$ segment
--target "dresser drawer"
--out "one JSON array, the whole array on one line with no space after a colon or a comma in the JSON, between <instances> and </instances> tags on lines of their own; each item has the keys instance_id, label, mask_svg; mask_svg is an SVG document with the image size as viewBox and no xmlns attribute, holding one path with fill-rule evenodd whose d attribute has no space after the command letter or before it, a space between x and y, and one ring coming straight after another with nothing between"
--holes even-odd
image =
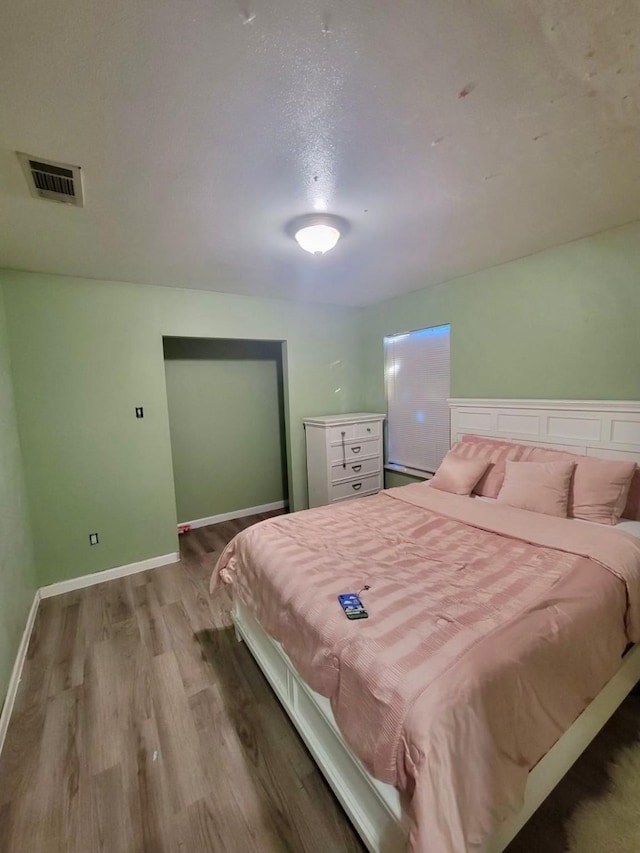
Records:
<instances>
[{"instance_id":1,"label":"dresser drawer","mask_svg":"<svg viewBox=\"0 0 640 853\"><path fill-rule=\"evenodd\" d=\"M347 441L377 437L381 435L381 421L366 422L347 424L329 429L329 443L333 445L342 443L343 438Z\"/></svg>"},{"instance_id":2,"label":"dresser drawer","mask_svg":"<svg viewBox=\"0 0 640 853\"><path fill-rule=\"evenodd\" d=\"M345 442L344 449L344 457L348 465L353 460L374 456L380 456L381 448L381 443L379 438L357 441ZM330 447L329 454L330 464L334 465L343 461L343 447L341 443Z\"/></svg>"},{"instance_id":3,"label":"dresser drawer","mask_svg":"<svg viewBox=\"0 0 640 853\"><path fill-rule=\"evenodd\" d=\"M379 420L375 422L364 422L355 424L355 437L359 439L363 438L380 437L382 424Z\"/></svg>"},{"instance_id":4,"label":"dresser drawer","mask_svg":"<svg viewBox=\"0 0 640 853\"><path fill-rule=\"evenodd\" d=\"M330 500L334 502L356 497L367 494L375 493L381 489L381 473L377 473L373 475L355 480L351 480L341 483L332 485Z\"/></svg>"},{"instance_id":5,"label":"dresser drawer","mask_svg":"<svg viewBox=\"0 0 640 853\"><path fill-rule=\"evenodd\" d=\"M342 464L333 465L331 469L331 483L337 483L348 479L361 478L380 471L380 457L369 457L360 461L348 460L345 468Z\"/></svg>"}]
</instances>

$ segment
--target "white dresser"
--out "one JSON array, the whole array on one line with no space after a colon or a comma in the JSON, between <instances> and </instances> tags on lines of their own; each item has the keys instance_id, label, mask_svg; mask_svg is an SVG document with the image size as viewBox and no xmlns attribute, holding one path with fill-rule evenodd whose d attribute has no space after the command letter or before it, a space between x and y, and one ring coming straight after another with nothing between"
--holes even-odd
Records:
<instances>
[{"instance_id":1,"label":"white dresser","mask_svg":"<svg viewBox=\"0 0 640 853\"><path fill-rule=\"evenodd\" d=\"M374 413L355 413L350 414L313 417L304 419L306 439L309 506L315 507L355 497L374 494L383 487L383 422L386 415Z\"/></svg>"}]
</instances>

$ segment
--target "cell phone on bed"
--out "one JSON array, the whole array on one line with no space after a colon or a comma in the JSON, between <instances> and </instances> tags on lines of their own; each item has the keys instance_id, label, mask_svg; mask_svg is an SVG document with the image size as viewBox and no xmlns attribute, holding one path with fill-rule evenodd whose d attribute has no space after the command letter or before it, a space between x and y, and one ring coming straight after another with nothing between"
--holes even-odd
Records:
<instances>
[{"instance_id":1,"label":"cell phone on bed","mask_svg":"<svg viewBox=\"0 0 640 853\"><path fill-rule=\"evenodd\" d=\"M348 619L359 619L368 618L368 613L362 603L358 594L351 593L347 594L338 595L338 600Z\"/></svg>"}]
</instances>

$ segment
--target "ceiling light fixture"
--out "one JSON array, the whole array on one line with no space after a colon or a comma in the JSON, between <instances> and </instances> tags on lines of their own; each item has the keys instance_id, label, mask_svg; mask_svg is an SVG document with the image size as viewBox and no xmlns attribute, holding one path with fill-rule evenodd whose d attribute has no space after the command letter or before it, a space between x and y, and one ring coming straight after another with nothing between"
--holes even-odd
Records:
<instances>
[{"instance_id":1,"label":"ceiling light fixture","mask_svg":"<svg viewBox=\"0 0 640 853\"><path fill-rule=\"evenodd\" d=\"M301 248L314 255L324 254L334 248L341 236L345 234L348 229L348 223L340 217L329 214L317 213L298 217L290 222L286 229L287 233L294 238Z\"/></svg>"},{"instance_id":2,"label":"ceiling light fixture","mask_svg":"<svg viewBox=\"0 0 640 853\"><path fill-rule=\"evenodd\" d=\"M337 243L340 238L340 232L335 227L323 224L307 225L295 233L295 239L302 249L312 254L323 254L332 249Z\"/></svg>"}]
</instances>

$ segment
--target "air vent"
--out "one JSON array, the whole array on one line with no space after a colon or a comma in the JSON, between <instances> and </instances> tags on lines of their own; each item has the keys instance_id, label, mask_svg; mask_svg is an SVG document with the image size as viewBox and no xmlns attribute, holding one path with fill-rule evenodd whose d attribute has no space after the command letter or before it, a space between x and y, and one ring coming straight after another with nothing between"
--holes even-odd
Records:
<instances>
[{"instance_id":1,"label":"air vent","mask_svg":"<svg viewBox=\"0 0 640 853\"><path fill-rule=\"evenodd\" d=\"M27 180L32 196L78 206L84 206L82 188L81 171L79 167L34 157L18 152L18 156Z\"/></svg>"}]
</instances>

